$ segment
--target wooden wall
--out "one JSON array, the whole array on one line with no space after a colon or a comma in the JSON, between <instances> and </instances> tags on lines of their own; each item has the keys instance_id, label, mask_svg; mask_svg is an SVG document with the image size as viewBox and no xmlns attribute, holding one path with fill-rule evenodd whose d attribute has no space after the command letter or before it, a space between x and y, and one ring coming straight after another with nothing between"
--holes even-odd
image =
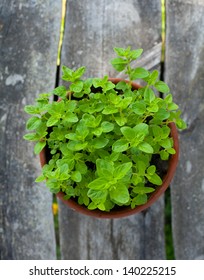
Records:
<instances>
[{"instance_id":1,"label":"wooden wall","mask_svg":"<svg viewBox=\"0 0 204 280\"><path fill-rule=\"evenodd\" d=\"M166 82L170 85L175 99L183 111L183 115L188 124L188 129L180 134L181 155L178 169L171 187L173 238L176 259L204 259L204 144L204 95L203 91L204 83L204 2L200 0L166 0L166 47L164 69L160 67L161 63L161 0L138 0L67 0L65 29L60 64L75 68L83 65L87 67L86 76L102 76L107 73L112 77L117 75L108 62L113 56L113 46L124 47L130 45L134 48L144 48L144 55L137 65L162 71ZM33 182L40 172L39 158L33 155L33 145L21 139L25 131L25 124L27 117L23 110L24 105L32 103L39 92L47 92L55 86L56 66L61 17L61 0L49 0L41 1L8 0L0 2L0 137L1 141L0 174L0 259L56 259L56 249L52 210L52 197L43 184L38 186ZM118 220L101 220L87 217L72 211L59 202L59 226L61 259L166 259L164 227L164 196L157 202L146 212Z\"/></svg>"}]
</instances>

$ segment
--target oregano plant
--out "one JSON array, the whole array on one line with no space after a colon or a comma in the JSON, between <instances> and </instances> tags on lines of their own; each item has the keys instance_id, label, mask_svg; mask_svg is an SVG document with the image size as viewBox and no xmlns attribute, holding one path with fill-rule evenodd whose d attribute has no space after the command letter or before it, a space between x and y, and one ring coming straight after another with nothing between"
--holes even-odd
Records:
<instances>
[{"instance_id":1,"label":"oregano plant","mask_svg":"<svg viewBox=\"0 0 204 280\"><path fill-rule=\"evenodd\" d=\"M35 104L25 106L25 112L33 116L27 120L26 128L32 132L24 135L24 139L35 142L34 151L38 155L45 147L49 153L47 163L43 166L41 175L37 178L36 182L46 181L46 185L52 193L63 192L65 199L75 199L79 204L84 205L90 210L97 209L108 211L116 207L127 206L134 208L147 202L148 198L162 182L162 178L157 161L168 162L169 158L175 153L173 140L170 134L169 123L174 122L179 129L185 129L186 125L180 116L181 112L178 107L173 101L173 97L167 84L159 80L159 74L157 70L150 72L143 68L132 67L132 62L142 55L142 49L133 50L129 48L114 48L117 57L111 60L112 66L119 72L124 72L127 76L127 80L122 80L117 83L110 82L109 77L81 79L86 70L84 66L75 70L62 66L62 80L66 81L68 85L56 87L52 92L39 94ZM139 79L143 80L146 85L135 90L132 86L132 82ZM59 97L58 101L49 101L54 94ZM159 97L158 92L163 93L165 98Z\"/></svg>"}]
</instances>

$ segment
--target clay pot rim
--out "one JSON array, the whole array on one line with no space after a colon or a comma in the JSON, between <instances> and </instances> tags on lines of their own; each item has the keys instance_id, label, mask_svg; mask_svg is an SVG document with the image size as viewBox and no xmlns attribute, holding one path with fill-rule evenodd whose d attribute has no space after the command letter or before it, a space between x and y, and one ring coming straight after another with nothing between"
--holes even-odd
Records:
<instances>
[{"instance_id":1,"label":"clay pot rim","mask_svg":"<svg viewBox=\"0 0 204 280\"><path fill-rule=\"evenodd\" d=\"M179 155L179 142L177 129L175 123L171 122L169 126L171 130L171 136L174 142L174 146L173 146L176 151L175 155L171 155L169 162L168 170L165 176L164 176L162 185L157 187L156 189L149 198L146 204L138 206L133 209L129 206L120 207L119 209L114 209L109 212L102 211L98 209L93 210L89 210L86 206L80 205L72 199L66 200L64 198L65 194L62 192L57 193L56 196L66 205L72 209L82 214L97 218L108 219L123 218L140 212L145 210L150 207L153 203L157 201L160 197L166 190L170 184L174 175L178 163ZM47 163L46 159L45 148L40 152L40 162L42 167ZM130 82L119 78L109 78L109 80L116 84L121 81ZM137 89L142 87L138 84L132 81L133 88Z\"/></svg>"}]
</instances>

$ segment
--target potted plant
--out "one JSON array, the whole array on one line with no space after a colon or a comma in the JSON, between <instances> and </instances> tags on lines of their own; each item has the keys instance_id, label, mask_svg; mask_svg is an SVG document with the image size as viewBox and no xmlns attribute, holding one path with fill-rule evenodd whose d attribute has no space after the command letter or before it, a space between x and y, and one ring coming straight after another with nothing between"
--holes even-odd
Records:
<instances>
[{"instance_id":1,"label":"potted plant","mask_svg":"<svg viewBox=\"0 0 204 280\"><path fill-rule=\"evenodd\" d=\"M47 187L68 205L72 208L82 213L97 217L106 218L122 217L136 213L149 207L167 188L175 172L179 152L178 147L178 138L176 126L180 129L187 127L180 116L181 112L172 99L168 85L159 80L159 74L157 70L150 72L142 68L132 67L132 62L142 55L142 49L133 50L129 48L113 48L118 57L111 60L112 66L118 71L124 71L128 78L127 80L112 79L107 76L82 80L82 76L86 70L83 66L74 71L63 65L62 69L63 73L62 78L69 85L56 87L52 92L40 94L36 101L36 105L25 105L25 112L34 116L27 120L26 129L35 131L25 135L24 139L37 142L34 148L34 153L39 154L42 167L42 174L35 180L38 182L46 180ZM132 81L140 79L145 82L145 86L142 87ZM59 97L58 101L48 101L53 94ZM161 98L157 93L164 93L166 98Z\"/></svg>"}]
</instances>

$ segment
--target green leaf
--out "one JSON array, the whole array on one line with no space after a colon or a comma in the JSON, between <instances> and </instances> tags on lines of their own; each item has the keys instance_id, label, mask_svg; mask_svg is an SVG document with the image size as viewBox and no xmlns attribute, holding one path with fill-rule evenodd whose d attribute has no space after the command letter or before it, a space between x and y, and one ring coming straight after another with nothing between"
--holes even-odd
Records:
<instances>
[{"instance_id":1,"label":"green leaf","mask_svg":"<svg viewBox=\"0 0 204 280\"><path fill-rule=\"evenodd\" d=\"M155 95L153 90L150 88L146 88L145 92L144 93L144 101L148 104L149 104L155 99Z\"/></svg>"},{"instance_id":2,"label":"green leaf","mask_svg":"<svg viewBox=\"0 0 204 280\"><path fill-rule=\"evenodd\" d=\"M89 189L87 194L90 199L95 203L97 204L100 203L104 203L106 200L108 193L108 191L106 190L99 190Z\"/></svg>"},{"instance_id":3,"label":"green leaf","mask_svg":"<svg viewBox=\"0 0 204 280\"><path fill-rule=\"evenodd\" d=\"M29 119L28 120L26 124L26 129L31 130L35 130L41 123L41 119L37 117L32 117Z\"/></svg>"},{"instance_id":4,"label":"green leaf","mask_svg":"<svg viewBox=\"0 0 204 280\"><path fill-rule=\"evenodd\" d=\"M120 139L115 142L114 143L112 147L112 149L114 152L118 152L119 153L125 151L129 148L129 144L126 139Z\"/></svg>"},{"instance_id":5,"label":"green leaf","mask_svg":"<svg viewBox=\"0 0 204 280\"><path fill-rule=\"evenodd\" d=\"M168 160L169 157L169 153L167 151L163 150L160 152L160 156L162 160Z\"/></svg>"},{"instance_id":6,"label":"green leaf","mask_svg":"<svg viewBox=\"0 0 204 280\"><path fill-rule=\"evenodd\" d=\"M73 76L73 71L69 68L63 65L62 68L62 73L63 71L62 78L63 80L67 81L72 82L74 81Z\"/></svg>"},{"instance_id":7,"label":"green leaf","mask_svg":"<svg viewBox=\"0 0 204 280\"><path fill-rule=\"evenodd\" d=\"M78 93L82 91L83 87L83 82L81 81L77 81L73 83L70 85L70 89L73 93L74 92Z\"/></svg>"},{"instance_id":8,"label":"green leaf","mask_svg":"<svg viewBox=\"0 0 204 280\"><path fill-rule=\"evenodd\" d=\"M149 73L146 69L142 68L137 68L133 70L130 75L130 79L132 80L141 79L146 77L150 74Z\"/></svg>"},{"instance_id":9,"label":"green leaf","mask_svg":"<svg viewBox=\"0 0 204 280\"><path fill-rule=\"evenodd\" d=\"M120 179L121 179L131 170L132 166L132 162L130 162L122 164L115 168L114 172L113 174L115 178Z\"/></svg>"},{"instance_id":10,"label":"green leaf","mask_svg":"<svg viewBox=\"0 0 204 280\"><path fill-rule=\"evenodd\" d=\"M117 113L118 112L118 108L116 108L116 107L112 105L109 105L105 107L102 112L104 115L109 115L110 114Z\"/></svg>"},{"instance_id":11,"label":"green leaf","mask_svg":"<svg viewBox=\"0 0 204 280\"><path fill-rule=\"evenodd\" d=\"M39 114L40 111L38 107L30 105L28 105L24 107L24 111L29 114Z\"/></svg>"},{"instance_id":12,"label":"green leaf","mask_svg":"<svg viewBox=\"0 0 204 280\"><path fill-rule=\"evenodd\" d=\"M115 58L110 61L113 67L118 71L119 71L119 72L124 70L128 62L126 59L119 58Z\"/></svg>"},{"instance_id":13,"label":"green leaf","mask_svg":"<svg viewBox=\"0 0 204 280\"><path fill-rule=\"evenodd\" d=\"M148 136L149 130L149 126L145 123L139 123L141 124L137 124L133 129L136 135L139 139L140 135L146 136L147 134Z\"/></svg>"},{"instance_id":14,"label":"green leaf","mask_svg":"<svg viewBox=\"0 0 204 280\"><path fill-rule=\"evenodd\" d=\"M65 86L58 86L60 87L56 87L52 92L53 94L58 96L62 98L66 98L66 95L67 91Z\"/></svg>"},{"instance_id":15,"label":"green leaf","mask_svg":"<svg viewBox=\"0 0 204 280\"><path fill-rule=\"evenodd\" d=\"M171 113L163 108L161 108L157 111L159 112L156 112L154 118L160 120L164 120L169 118L170 114Z\"/></svg>"},{"instance_id":16,"label":"green leaf","mask_svg":"<svg viewBox=\"0 0 204 280\"><path fill-rule=\"evenodd\" d=\"M138 194L135 198L134 197L132 201L133 205L145 205L143 204L147 203L147 195L145 194ZM131 205L132 207L132 204Z\"/></svg>"},{"instance_id":17,"label":"green leaf","mask_svg":"<svg viewBox=\"0 0 204 280\"><path fill-rule=\"evenodd\" d=\"M127 186L122 184L120 184L118 185L113 187L109 193L110 194L110 198L117 203L121 203L124 204L128 202L130 198L129 192Z\"/></svg>"},{"instance_id":18,"label":"green leaf","mask_svg":"<svg viewBox=\"0 0 204 280\"><path fill-rule=\"evenodd\" d=\"M79 68L75 71L74 71L73 75L75 80L80 79L83 74L85 73L86 69L86 68L87 67L83 66Z\"/></svg>"},{"instance_id":19,"label":"green leaf","mask_svg":"<svg viewBox=\"0 0 204 280\"><path fill-rule=\"evenodd\" d=\"M108 188L107 186L108 182L106 178L102 177L101 177L99 178L98 178L94 180L90 183L88 184L88 188L95 190L103 190Z\"/></svg>"},{"instance_id":20,"label":"green leaf","mask_svg":"<svg viewBox=\"0 0 204 280\"><path fill-rule=\"evenodd\" d=\"M146 110L146 106L144 102L142 101L135 101L137 102L133 103L132 108L133 112L138 115L142 115L144 114Z\"/></svg>"},{"instance_id":21,"label":"green leaf","mask_svg":"<svg viewBox=\"0 0 204 280\"><path fill-rule=\"evenodd\" d=\"M154 191L155 191L155 189L150 187L140 186L136 186L138 187L134 187L133 192L137 194L143 194L150 193Z\"/></svg>"},{"instance_id":22,"label":"green leaf","mask_svg":"<svg viewBox=\"0 0 204 280\"><path fill-rule=\"evenodd\" d=\"M45 180L47 178L42 174L36 178L35 182L41 182Z\"/></svg>"},{"instance_id":23,"label":"green leaf","mask_svg":"<svg viewBox=\"0 0 204 280\"><path fill-rule=\"evenodd\" d=\"M110 139L99 137L94 139L90 142L90 146L91 144L95 149L99 149L103 148L108 144L109 140Z\"/></svg>"},{"instance_id":24,"label":"green leaf","mask_svg":"<svg viewBox=\"0 0 204 280\"><path fill-rule=\"evenodd\" d=\"M77 162L75 166L75 169L81 173L82 175L87 173L88 168L87 167L85 163L83 162Z\"/></svg>"},{"instance_id":25,"label":"green leaf","mask_svg":"<svg viewBox=\"0 0 204 280\"><path fill-rule=\"evenodd\" d=\"M101 159L97 159L96 162L96 169L98 176L108 178L106 179L111 179L113 176L114 169L113 162L110 162L106 160Z\"/></svg>"},{"instance_id":26,"label":"green leaf","mask_svg":"<svg viewBox=\"0 0 204 280\"><path fill-rule=\"evenodd\" d=\"M152 154L154 151L151 145L146 142L143 142L139 144L137 148L142 151L146 153Z\"/></svg>"},{"instance_id":27,"label":"green leaf","mask_svg":"<svg viewBox=\"0 0 204 280\"><path fill-rule=\"evenodd\" d=\"M120 129L122 133L129 142L135 138L136 137L136 133L133 128L129 127L123 127Z\"/></svg>"},{"instance_id":28,"label":"green leaf","mask_svg":"<svg viewBox=\"0 0 204 280\"><path fill-rule=\"evenodd\" d=\"M77 115L71 112L67 112L65 116L65 120L71 123L75 123L78 122L78 119Z\"/></svg>"},{"instance_id":29,"label":"green leaf","mask_svg":"<svg viewBox=\"0 0 204 280\"><path fill-rule=\"evenodd\" d=\"M167 84L162 81L157 81L154 86L159 92L165 93L169 93L170 90Z\"/></svg>"},{"instance_id":30,"label":"green leaf","mask_svg":"<svg viewBox=\"0 0 204 280\"><path fill-rule=\"evenodd\" d=\"M34 150L35 154L39 154L46 145L46 141L39 141L41 142L37 142L34 148Z\"/></svg>"},{"instance_id":31,"label":"green leaf","mask_svg":"<svg viewBox=\"0 0 204 280\"><path fill-rule=\"evenodd\" d=\"M143 52L143 49L135 49L137 50L132 50L131 53L130 57L131 55L131 59L135 60L136 59L140 57Z\"/></svg>"},{"instance_id":32,"label":"green leaf","mask_svg":"<svg viewBox=\"0 0 204 280\"><path fill-rule=\"evenodd\" d=\"M50 117L47 122L47 126L50 127L54 125L58 122L59 119L55 116L50 116Z\"/></svg>"},{"instance_id":33,"label":"green leaf","mask_svg":"<svg viewBox=\"0 0 204 280\"><path fill-rule=\"evenodd\" d=\"M78 171L73 171L71 175L71 179L75 182L80 182L82 179L81 173L77 170Z\"/></svg>"},{"instance_id":34,"label":"green leaf","mask_svg":"<svg viewBox=\"0 0 204 280\"><path fill-rule=\"evenodd\" d=\"M40 136L35 133L29 133L27 134L26 134L22 137L26 140L31 141L35 141L40 140Z\"/></svg>"},{"instance_id":35,"label":"green leaf","mask_svg":"<svg viewBox=\"0 0 204 280\"><path fill-rule=\"evenodd\" d=\"M101 123L101 127L103 132L107 133L113 130L114 128L114 124L107 121L105 121Z\"/></svg>"},{"instance_id":36,"label":"green leaf","mask_svg":"<svg viewBox=\"0 0 204 280\"><path fill-rule=\"evenodd\" d=\"M76 151L83 150L88 144L88 142L83 142L83 143L79 141L74 141L70 140L67 145L67 148L72 151Z\"/></svg>"},{"instance_id":37,"label":"green leaf","mask_svg":"<svg viewBox=\"0 0 204 280\"><path fill-rule=\"evenodd\" d=\"M160 141L159 140L159 144L164 148L167 149L172 148L172 142L170 138L165 138L167 139L164 139Z\"/></svg>"},{"instance_id":38,"label":"green leaf","mask_svg":"<svg viewBox=\"0 0 204 280\"><path fill-rule=\"evenodd\" d=\"M148 167L147 171L148 175L153 175L156 171L156 166L154 165L152 165Z\"/></svg>"},{"instance_id":39,"label":"green leaf","mask_svg":"<svg viewBox=\"0 0 204 280\"><path fill-rule=\"evenodd\" d=\"M124 126L126 124L127 120L127 118L123 116L114 116L116 123L120 126Z\"/></svg>"},{"instance_id":40,"label":"green leaf","mask_svg":"<svg viewBox=\"0 0 204 280\"><path fill-rule=\"evenodd\" d=\"M162 179L155 173L151 175L146 175L147 179L152 183L156 185L160 185L158 186L162 185Z\"/></svg>"},{"instance_id":41,"label":"green leaf","mask_svg":"<svg viewBox=\"0 0 204 280\"><path fill-rule=\"evenodd\" d=\"M158 70L155 70L149 75L148 80L148 84L150 85L154 85L158 78L159 74Z\"/></svg>"}]
</instances>

